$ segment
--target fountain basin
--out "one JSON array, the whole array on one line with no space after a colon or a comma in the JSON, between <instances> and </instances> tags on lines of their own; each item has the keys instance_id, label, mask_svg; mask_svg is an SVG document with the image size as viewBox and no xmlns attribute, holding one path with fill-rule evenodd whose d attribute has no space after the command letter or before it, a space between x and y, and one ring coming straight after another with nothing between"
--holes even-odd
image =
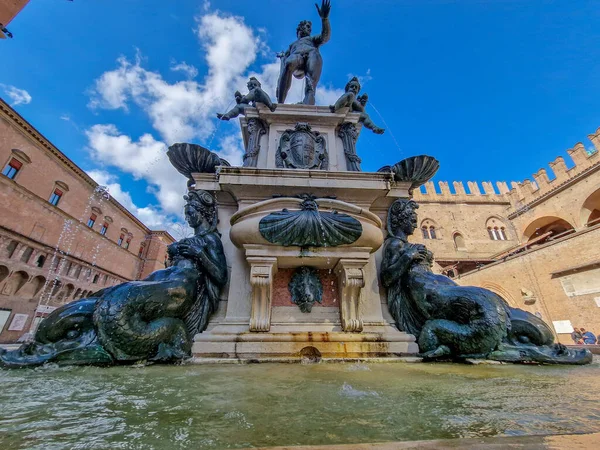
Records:
<instances>
[{"instance_id":1,"label":"fountain basin","mask_svg":"<svg viewBox=\"0 0 600 450\"><path fill-rule=\"evenodd\" d=\"M283 197L270 199L256 203L240 210L231 217L230 239L239 249L246 245L272 245L260 232L260 221L271 214L280 212L285 209L290 211L299 210L303 199L290 197ZM330 213L336 212L356 219L362 227L362 232L357 240L349 244L343 244L338 247L360 247L369 248L371 252L376 251L383 243L382 221L378 216L363 208L340 200L324 198L318 198L314 201L318 206L319 212Z\"/></svg>"},{"instance_id":2,"label":"fountain basin","mask_svg":"<svg viewBox=\"0 0 600 450\"><path fill-rule=\"evenodd\" d=\"M352 444L400 441L600 432L600 391L594 387L600 373L600 364L597 359L593 364L581 367L486 365L376 363L318 364L300 365L278 364L165 366L39 368L35 370L0 371L2 394L0 414L0 447L37 449L52 448L141 448L148 449L179 448L210 449L282 446Z\"/></svg>"}]
</instances>

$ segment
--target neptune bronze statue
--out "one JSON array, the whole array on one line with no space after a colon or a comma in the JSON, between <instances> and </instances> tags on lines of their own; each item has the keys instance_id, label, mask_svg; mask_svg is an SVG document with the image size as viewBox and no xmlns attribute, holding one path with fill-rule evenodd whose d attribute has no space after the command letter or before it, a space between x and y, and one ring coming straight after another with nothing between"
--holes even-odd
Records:
<instances>
[{"instance_id":1,"label":"neptune bronze statue","mask_svg":"<svg viewBox=\"0 0 600 450\"><path fill-rule=\"evenodd\" d=\"M220 237L217 231L217 207L215 198L206 191L190 191L186 197L185 214L187 222L194 230L194 235L177 242L168 247L170 267L152 273L144 280L127 282L95 292L90 297L72 302L55 310L40 325L32 341L13 351L0 351L0 367L26 367L49 363L82 365L86 364L107 365L143 361L166 362L179 361L190 356L193 336L205 330L210 316L217 309L220 293L227 280L227 266Z\"/></svg>"},{"instance_id":2,"label":"neptune bronze statue","mask_svg":"<svg viewBox=\"0 0 600 450\"><path fill-rule=\"evenodd\" d=\"M433 254L423 245L408 242L408 238L417 227L417 205L414 201L398 199L389 208L387 223L388 235L384 244L381 272L382 283L387 289L388 306L398 328L416 335L422 356L427 360L463 360L469 358L481 358L509 362L531 362L549 364L586 364L592 362L592 355L587 349L579 350L570 349L561 344L555 344L552 331L543 320L521 309L510 307L500 296L483 288L459 286L452 279L432 273Z\"/></svg>"},{"instance_id":3,"label":"neptune bronze statue","mask_svg":"<svg viewBox=\"0 0 600 450\"><path fill-rule=\"evenodd\" d=\"M328 16L331 8L330 0L322 0L321 7L315 5L322 22L322 31L320 35L311 36L312 26L310 21L301 21L297 28L297 40L290 45L287 51L278 53L277 57L281 59L281 66L276 95L278 103L284 103L291 85L293 76L299 79L305 78L305 94L302 104L315 105L315 94L321 74L323 62L319 51L319 47L330 40L331 30Z\"/></svg>"}]
</instances>

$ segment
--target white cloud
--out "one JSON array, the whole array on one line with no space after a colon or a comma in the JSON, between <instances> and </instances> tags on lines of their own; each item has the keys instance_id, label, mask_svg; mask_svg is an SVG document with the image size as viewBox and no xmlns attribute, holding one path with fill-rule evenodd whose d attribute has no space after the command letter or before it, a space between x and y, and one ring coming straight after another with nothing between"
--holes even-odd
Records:
<instances>
[{"instance_id":1,"label":"white cloud","mask_svg":"<svg viewBox=\"0 0 600 450\"><path fill-rule=\"evenodd\" d=\"M176 65L174 61L170 68L173 71L177 71L182 72L189 78L187 79L192 79L196 77L198 74L198 69L192 65L188 65L185 61L177 64Z\"/></svg>"},{"instance_id":2,"label":"white cloud","mask_svg":"<svg viewBox=\"0 0 600 450\"><path fill-rule=\"evenodd\" d=\"M115 125L95 125L86 131L92 156L103 164L115 166L124 171L131 174L137 179L144 179L149 183L151 192L155 194L163 211L167 214L181 214L184 202L182 197L186 190L186 179L171 166L166 155L167 146L162 142L155 140L151 134L144 134L135 142L128 136L120 133Z\"/></svg>"},{"instance_id":3,"label":"white cloud","mask_svg":"<svg viewBox=\"0 0 600 450\"><path fill-rule=\"evenodd\" d=\"M166 82L160 74L146 69L142 65L142 58L138 52L133 62L122 56L117 61L118 67L101 75L96 81L92 90L89 106L93 108L116 109L128 110L132 101L148 114L153 126L167 143L197 139L207 139L215 130L214 118L217 111L224 109L233 97L232 87L255 59L261 45L259 39L241 18L214 12L198 18L195 32L204 50L209 72L202 84L190 80L177 82L173 84ZM186 64L188 74L191 67Z\"/></svg>"},{"instance_id":4,"label":"white cloud","mask_svg":"<svg viewBox=\"0 0 600 450\"><path fill-rule=\"evenodd\" d=\"M86 131L92 156L101 163L114 166L138 179L145 179L157 198L162 213L181 215L186 180L169 163L165 153L168 145L177 142L203 142L234 165L241 165L243 152L241 134L236 126L235 134L229 134L231 129L222 123L216 128L216 112L225 112L234 100L233 94L236 89L246 93L246 80L253 75L261 81L264 90L274 98L280 65L279 59L261 66L259 72L247 72L257 55L269 49L264 40L265 33L248 27L242 18L216 11L204 14L196 19L197 25L194 31L202 47L208 69L201 82L193 80L199 73L195 67L184 62L172 63L171 70L184 72L189 79L172 83L167 82L160 74L144 67L146 63L139 51L132 60L122 56L117 59L117 67L102 74L95 82L90 92L89 108L127 111L133 107L142 108L161 139L147 133L136 139L126 135L113 124L96 124ZM321 86L317 90L317 104L328 105L335 102L344 90ZM303 98L303 81L294 81L287 99L288 104L298 102ZM156 209L135 208L141 214L147 214L152 223L159 223L155 217Z\"/></svg>"},{"instance_id":5,"label":"white cloud","mask_svg":"<svg viewBox=\"0 0 600 450\"><path fill-rule=\"evenodd\" d=\"M26 90L17 88L16 86L1 84L0 82L0 87L6 95L10 98L11 102L11 106L15 106L21 104L25 104L23 105L29 104L32 100L31 96Z\"/></svg>"},{"instance_id":6,"label":"white cloud","mask_svg":"<svg viewBox=\"0 0 600 450\"><path fill-rule=\"evenodd\" d=\"M92 170L87 172L89 176L102 186L106 186L110 195L114 198L151 229L166 229L174 226L175 221L173 217L165 215L160 209L154 206L150 205L141 208L134 204L129 192L124 191L118 182L118 178L113 174L102 170Z\"/></svg>"}]
</instances>

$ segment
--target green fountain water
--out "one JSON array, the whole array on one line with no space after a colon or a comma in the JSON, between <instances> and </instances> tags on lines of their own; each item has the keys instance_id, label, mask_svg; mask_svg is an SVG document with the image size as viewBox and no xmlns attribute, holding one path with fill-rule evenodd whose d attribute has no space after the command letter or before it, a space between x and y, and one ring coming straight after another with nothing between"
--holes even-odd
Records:
<instances>
[{"instance_id":1,"label":"green fountain water","mask_svg":"<svg viewBox=\"0 0 600 450\"><path fill-rule=\"evenodd\" d=\"M600 391L597 387L600 364L598 360L588 367L565 367L494 365L469 366L444 364L355 364L208 366L163 366L103 368L91 367L44 367L34 370L0 371L0 448L56 449L87 448L142 448L147 449L180 448L211 449L304 444L328 444L532 434L588 433L600 431Z\"/></svg>"}]
</instances>

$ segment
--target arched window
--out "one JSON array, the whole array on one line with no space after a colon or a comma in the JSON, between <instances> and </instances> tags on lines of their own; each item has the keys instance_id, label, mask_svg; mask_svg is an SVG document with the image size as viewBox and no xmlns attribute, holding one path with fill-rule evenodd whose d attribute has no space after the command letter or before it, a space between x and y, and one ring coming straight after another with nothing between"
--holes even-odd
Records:
<instances>
[{"instance_id":1,"label":"arched window","mask_svg":"<svg viewBox=\"0 0 600 450\"><path fill-rule=\"evenodd\" d=\"M427 227L426 226L422 226L421 228L422 234L424 239L429 239L429 232Z\"/></svg>"},{"instance_id":2,"label":"arched window","mask_svg":"<svg viewBox=\"0 0 600 450\"><path fill-rule=\"evenodd\" d=\"M97 284L99 276L98 274L95 274L93 278L92 284L93 282L93 284Z\"/></svg>"},{"instance_id":3,"label":"arched window","mask_svg":"<svg viewBox=\"0 0 600 450\"><path fill-rule=\"evenodd\" d=\"M43 268L46 259L45 255L41 255L37 258L36 262L36 266L39 268Z\"/></svg>"},{"instance_id":4,"label":"arched window","mask_svg":"<svg viewBox=\"0 0 600 450\"><path fill-rule=\"evenodd\" d=\"M508 240L508 236L506 230L506 228L502 220L496 217L491 217L486 221L486 225L489 238L492 240L497 240L504 241Z\"/></svg>"},{"instance_id":5,"label":"arched window","mask_svg":"<svg viewBox=\"0 0 600 450\"><path fill-rule=\"evenodd\" d=\"M500 227L500 234L502 238L502 240L507 240L507 236L505 230L505 228L504 227Z\"/></svg>"},{"instance_id":6,"label":"arched window","mask_svg":"<svg viewBox=\"0 0 600 450\"><path fill-rule=\"evenodd\" d=\"M430 219L425 219L422 223L421 228L422 234L424 239L437 239L439 238L439 234L434 221Z\"/></svg>"},{"instance_id":7,"label":"arched window","mask_svg":"<svg viewBox=\"0 0 600 450\"><path fill-rule=\"evenodd\" d=\"M453 239L456 250L466 250L465 242L464 238L460 233L456 233Z\"/></svg>"},{"instance_id":8,"label":"arched window","mask_svg":"<svg viewBox=\"0 0 600 450\"><path fill-rule=\"evenodd\" d=\"M431 239L436 239L436 233L435 228L433 225L429 227L429 232Z\"/></svg>"}]
</instances>

